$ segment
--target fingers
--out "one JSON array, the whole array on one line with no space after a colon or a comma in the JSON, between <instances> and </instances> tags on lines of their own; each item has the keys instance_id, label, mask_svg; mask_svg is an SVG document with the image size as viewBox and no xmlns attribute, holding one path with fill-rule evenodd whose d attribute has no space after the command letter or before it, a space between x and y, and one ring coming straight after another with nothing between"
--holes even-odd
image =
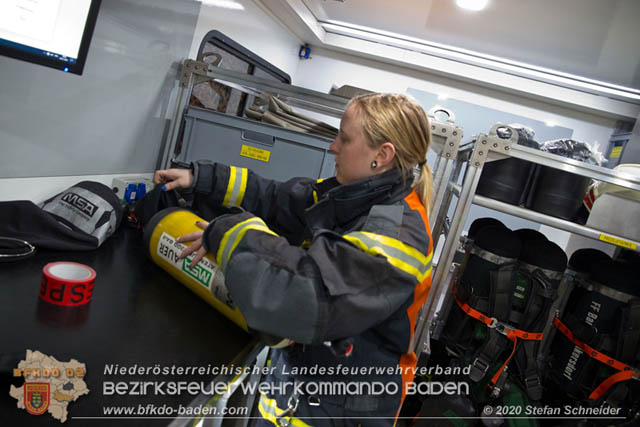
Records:
<instances>
[{"instance_id":1,"label":"fingers","mask_svg":"<svg viewBox=\"0 0 640 427\"><path fill-rule=\"evenodd\" d=\"M163 191L167 191L176 189L181 188L181 185L180 185L178 180L173 180L175 181L170 181L165 183L163 186Z\"/></svg>"},{"instance_id":2,"label":"fingers","mask_svg":"<svg viewBox=\"0 0 640 427\"><path fill-rule=\"evenodd\" d=\"M154 174L153 181L156 185L164 182L165 181L164 176L166 171L164 170L156 170Z\"/></svg>"},{"instance_id":3,"label":"fingers","mask_svg":"<svg viewBox=\"0 0 640 427\"><path fill-rule=\"evenodd\" d=\"M202 244L202 239L203 231L197 231L178 237L176 241L180 243L193 242L182 251L177 259L183 259L195 253L195 254L190 264L190 268L194 268L199 261L206 255L206 251ZM205 221L196 221L196 225L203 230L207 227L209 223Z\"/></svg>"},{"instance_id":4,"label":"fingers","mask_svg":"<svg viewBox=\"0 0 640 427\"><path fill-rule=\"evenodd\" d=\"M190 265L190 268L194 268L201 259L206 255L206 250L203 248L205 247L200 247L196 252L196 253Z\"/></svg>"},{"instance_id":5,"label":"fingers","mask_svg":"<svg viewBox=\"0 0 640 427\"><path fill-rule=\"evenodd\" d=\"M205 229L206 229L209 224L208 222L202 221L196 221L196 225L200 228L204 230Z\"/></svg>"},{"instance_id":6,"label":"fingers","mask_svg":"<svg viewBox=\"0 0 640 427\"><path fill-rule=\"evenodd\" d=\"M154 173L154 184L164 184L162 189L166 191L181 188L187 188L191 186L193 182L193 175L192 170L172 168L173 169L159 170Z\"/></svg>"},{"instance_id":7,"label":"fingers","mask_svg":"<svg viewBox=\"0 0 640 427\"><path fill-rule=\"evenodd\" d=\"M196 240L195 242L185 248L181 253L178 258L178 259L182 259L188 256L202 247L202 241L200 240Z\"/></svg>"},{"instance_id":8,"label":"fingers","mask_svg":"<svg viewBox=\"0 0 640 427\"><path fill-rule=\"evenodd\" d=\"M180 243L184 243L194 241L201 239L203 232L204 231L196 231L179 237L177 240Z\"/></svg>"}]
</instances>

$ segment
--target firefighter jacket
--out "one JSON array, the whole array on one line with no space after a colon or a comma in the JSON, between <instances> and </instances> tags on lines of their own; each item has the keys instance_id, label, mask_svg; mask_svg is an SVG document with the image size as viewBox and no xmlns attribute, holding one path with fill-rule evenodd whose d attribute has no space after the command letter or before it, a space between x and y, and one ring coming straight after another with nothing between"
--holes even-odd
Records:
<instances>
[{"instance_id":1,"label":"firefighter jacket","mask_svg":"<svg viewBox=\"0 0 640 427\"><path fill-rule=\"evenodd\" d=\"M415 191L411 189L412 178L404 177L395 169L351 184L340 185L335 178L318 181L301 177L282 182L265 179L243 168L200 162L194 168L196 198L206 198L207 203L241 207L243 211L218 217L212 221L203 234L203 243L208 252L213 254L224 275L227 288L250 328L293 340L298 344L277 352L271 359L278 381L324 381L344 383L380 381L390 387L381 397L365 393L307 393L294 416L308 416L319 407L323 416L366 416L391 415L384 425L392 424L405 393L404 384L413 379L417 358L410 348L419 311L430 289L432 246L426 212ZM261 398L260 412L266 419L278 417L287 406L287 396L274 394ZM348 338L354 346L349 358L338 358L330 345ZM321 401L320 405L306 405L311 396Z\"/></svg>"}]
</instances>

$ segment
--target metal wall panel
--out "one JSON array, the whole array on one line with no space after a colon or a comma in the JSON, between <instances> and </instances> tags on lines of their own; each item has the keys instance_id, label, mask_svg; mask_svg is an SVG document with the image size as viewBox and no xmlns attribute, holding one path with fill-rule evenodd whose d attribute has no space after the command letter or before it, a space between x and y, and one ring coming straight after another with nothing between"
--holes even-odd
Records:
<instances>
[{"instance_id":1,"label":"metal wall panel","mask_svg":"<svg viewBox=\"0 0 640 427\"><path fill-rule=\"evenodd\" d=\"M175 81L179 62L187 56L192 40L201 4L192 0L103 0L83 76L78 76L5 57L0 58L0 178L151 172L155 169L166 126L166 110Z\"/></svg>"}]
</instances>

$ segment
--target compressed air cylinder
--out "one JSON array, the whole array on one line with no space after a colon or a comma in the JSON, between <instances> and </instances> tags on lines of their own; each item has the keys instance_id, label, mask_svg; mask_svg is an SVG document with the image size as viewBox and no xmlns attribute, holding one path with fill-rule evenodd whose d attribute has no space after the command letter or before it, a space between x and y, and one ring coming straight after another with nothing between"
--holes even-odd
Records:
<instances>
[{"instance_id":1,"label":"compressed air cylinder","mask_svg":"<svg viewBox=\"0 0 640 427\"><path fill-rule=\"evenodd\" d=\"M190 268L192 255L182 259L178 259L179 255L188 245L175 241L181 236L197 231L203 231L196 225L196 221L205 221L188 210L177 208L168 208L156 213L144 228L144 242L149 251L150 256L154 262L212 306L243 329L248 330L246 322L243 316L231 299L225 286L222 272L216 264L213 256L208 253L194 268Z\"/></svg>"}]
</instances>

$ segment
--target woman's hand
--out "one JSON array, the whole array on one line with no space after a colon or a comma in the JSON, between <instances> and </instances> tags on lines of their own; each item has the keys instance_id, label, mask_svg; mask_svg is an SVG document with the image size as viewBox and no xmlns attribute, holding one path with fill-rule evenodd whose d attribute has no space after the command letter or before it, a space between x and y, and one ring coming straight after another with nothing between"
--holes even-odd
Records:
<instances>
[{"instance_id":1,"label":"woman's hand","mask_svg":"<svg viewBox=\"0 0 640 427\"><path fill-rule=\"evenodd\" d=\"M190 169L185 169L171 168L173 169L159 170L154 173L154 178L153 180L155 184L163 184L163 191L171 190L179 188L188 188L192 186L194 178L193 173Z\"/></svg>"},{"instance_id":2,"label":"woman's hand","mask_svg":"<svg viewBox=\"0 0 640 427\"><path fill-rule=\"evenodd\" d=\"M194 268L197 264L205 255L206 251L202 244L202 239L203 231L196 231L179 237L176 241L180 243L193 242L186 248L182 252L177 259L182 259L195 252L195 254L190 265L190 268ZM209 222L197 221L196 225L203 230L208 226Z\"/></svg>"}]
</instances>

